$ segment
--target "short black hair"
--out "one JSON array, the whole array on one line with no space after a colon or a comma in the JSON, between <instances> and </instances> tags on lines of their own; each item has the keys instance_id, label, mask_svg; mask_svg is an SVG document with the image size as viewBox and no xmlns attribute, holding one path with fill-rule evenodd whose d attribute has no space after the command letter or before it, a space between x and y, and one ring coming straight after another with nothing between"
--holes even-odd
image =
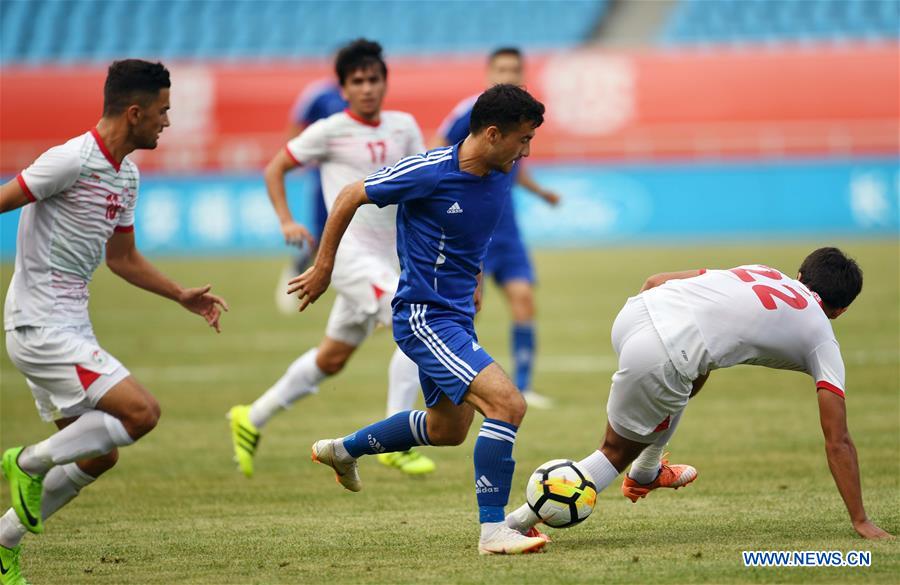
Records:
<instances>
[{"instance_id":1,"label":"short black hair","mask_svg":"<svg viewBox=\"0 0 900 585\"><path fill-rule=\"evenodd\" d=\"M490 126L495 126L504 134L516 128L524 122L530 122L533 128L537 128L543 123L544 105L529 94L526 90L511 84L498 84L487 90L478 97L471 111L470 124L470 133L475 134Z\"/></svg>"},{"instance_id":2,"label":"short black hair","mask_svg":"<svg viewBox=\"0 0 900 585\"><path fill-rule=\"evenodd\" d=\"M387 79L387 67L383 57L383 49L379 43L361 38L348 44L339 50L335 62L335 69L339 82L343 86L347 78L356 71L374 66L379 66L385 79Z\"/></svg>"},{"instance_id":3,"label":"short black hair","mask_svg":"<svg viewBox=\"0 0 900 585\"><path fill-rule=\"evenodd\" d=\"M497 57L504 56L513 56L517 58L521 61L524 57L522 52L519 48L511 46L503 46L505 47L500 47L491 52L488 58L488 64L492 63Z\"/></svg>"},{"instance_id":4,"label":"short black hair","mask_svg":"<svg viewBox=\"0 0 900 585\"><path fill-rule=\"evenodd\" d=\"M160 89L171 87L169 71L159 62L154 63L137 59L127 59L113 62L109 67L104 89L104 98L103 115L107 116L120 114L129 106L135 103L145 106L158 96Z\"/></svg>"},{"instance_id":5,"label":"short black hair","mask_svg":"<svg viewBox=\"0 0 900 585\"><path fill-rule=\"evenodd\" d=\"M818 294L822 301L831 308L839 309L848 307L862 290L863 278L862 270L856 262L839 249L834 247L823 247L814 251L805 258L799 269L801 282L814 292Z\"/></svg>"}]
</instances>

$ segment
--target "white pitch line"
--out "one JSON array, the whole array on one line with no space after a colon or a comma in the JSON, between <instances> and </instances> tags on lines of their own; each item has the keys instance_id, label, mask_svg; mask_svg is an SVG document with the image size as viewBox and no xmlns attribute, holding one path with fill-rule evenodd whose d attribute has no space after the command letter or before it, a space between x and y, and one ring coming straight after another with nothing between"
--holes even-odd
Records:
<instances>
[{"instance_id":1,"label":"white pitch line","mask_svg":"<svg viewBox=\"0 0 900 585\"><path fill-rule=\"evenodd\" d=\"M190 365L173 364L152 367L144 366L131 369L137 378L147 380L196 383L221 381L254 380L257 385L263 386L273 381L280 374L274 373L271 380L260 380L259 366L252 364L230 363L210 363ZM617 367L617 357L609 354L596 355L540 356L537 361L536 368L538 372L553 374L613 373ZM855 366L892 365L900 363L900 353L888 350L869 351L858 350L848 353L845 357L845 364ZM386 368L380 365L357 363L349 365L351 372L376 375L383 374L386 382Z\"/></svg>"}]
</instances>

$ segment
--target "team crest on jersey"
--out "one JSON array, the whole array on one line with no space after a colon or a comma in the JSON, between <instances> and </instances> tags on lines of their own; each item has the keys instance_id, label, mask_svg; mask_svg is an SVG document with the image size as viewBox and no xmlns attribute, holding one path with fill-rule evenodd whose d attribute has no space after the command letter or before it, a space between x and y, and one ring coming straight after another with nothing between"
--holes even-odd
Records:
<instances>
[{"instance_id":1,"label":"team crest on jersey","mask_svg":"<svg viewBox=\"0 0 900 585\"><path fill-rule=\"evenodd\" d=\"M112 193L106 196L107 203L106 218L110 220L115 220L118 215L125 207L120 202L120 198L118 194ZM122 192L122 197L123 199L128 197L129 193L128 189L126 187Z\"/></svg>"}]
</instances>

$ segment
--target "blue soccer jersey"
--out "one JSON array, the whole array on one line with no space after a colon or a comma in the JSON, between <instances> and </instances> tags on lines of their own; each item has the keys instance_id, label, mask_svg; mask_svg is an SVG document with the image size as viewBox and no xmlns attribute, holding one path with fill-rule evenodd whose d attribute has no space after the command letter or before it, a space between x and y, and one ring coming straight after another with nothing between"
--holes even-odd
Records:
<instances>
[{"instance_id":1,"label":"blue soccer jersey","mask_svg":"<svg viewBox=\"0 0 900 585\"><path fill-rule=\"evenodd\" d=\"M533 270L520 234L515 215L515 211L510 191L510 200L506 206L496 228L491 245L488 250L484 266L486 274L492 275L500 286L511 280L523 280L534 282ZM441 124L438 133L448 144L456 144L465 139L469 133L471 111L478 96L472 96L461 101ZM511 186L514 182L519 169L518 165L513 168Z\"/></svg>"},{"instance_id":2,"label":"blue soccer jersey","mask_svg":"<svg viewBox=\"0 0 900 585\"><path fill-rule=\"evenodd\" d=\"M397 219L397 243L402 272L394 304L403 303L420 303L450 311L470 322L474 317L473 296L489 242L509 198L513 174L494 171L483 177L459 171L458 144L407 158L368 177L364 183L368 199L380 207L399 203Z\"/></svg>"},{"instance_id":3,"label":"blue soccer jersey","mask_svg":"<svg viewBox=\"0 0 900 585\"><path fill-rule=\"evenodd\" d=\"M335 82L330 80L321 80L311 83L298 97L291 110L291 119L298 125L307 126L321 119L327 118L333 114L344 110L348 105L342 96L340 88Z\"/></svg>"}]
</instances>

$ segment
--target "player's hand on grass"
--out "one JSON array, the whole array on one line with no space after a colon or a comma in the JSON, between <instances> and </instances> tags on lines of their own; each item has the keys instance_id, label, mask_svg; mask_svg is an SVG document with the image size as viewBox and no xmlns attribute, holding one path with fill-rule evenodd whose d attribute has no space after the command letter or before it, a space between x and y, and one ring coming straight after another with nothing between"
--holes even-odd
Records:
<instances>
[{"instance_id":1,"label":"player's hand on grass","mask_svg":"<svg viewBox=\"0 0 900 585\"><path fill-rule=\"evenodd\" d=\"M311 248L315 248L315 241L309 231L301 224L292 221L288 221L281 224L281 229L287 244L299 247L304 242Z\"/></svg>"},{"instance_id":2,"label":"player's hand on grass","mask_svg":"<svg viewBox=\"0 0 900 585\"><path fill-rule=\"evenodd\" d=\"M211 289L211 285L207 285L203 287L184 289L179 297L178 301L183 307L192 312L204 317L209 326L215 329L218 334L222 331L219 322L222 311L227 312L229 309L226 301L222 298L209 292Z\"/></svg>"},{"instance_id":3,"label":"player's hand on grass","mask_svg":"<svg viewBox=\"0 0 900 585\"><path fill-rule=\"evenodd\" d=\"M893 538L893 536L879 527L869 520L867 519L860 522L854 522L853 524L854 528L861 537L868 539L888 539Z\"/></svg>"},{"instance_id":4,"label":"player's hand on grass","mask_svg":"<svg viewBox=\"0 0 900 585\"><path fill-rule=\"evenodd\" d=\"M290 280L287 294L291 295L296 293L300 302L299 311L301 312L310 304L315 302L327 289L330 283L331 276L330 271L319 268L314 264L302 274Z\"/></svg>"}]
</instances>

